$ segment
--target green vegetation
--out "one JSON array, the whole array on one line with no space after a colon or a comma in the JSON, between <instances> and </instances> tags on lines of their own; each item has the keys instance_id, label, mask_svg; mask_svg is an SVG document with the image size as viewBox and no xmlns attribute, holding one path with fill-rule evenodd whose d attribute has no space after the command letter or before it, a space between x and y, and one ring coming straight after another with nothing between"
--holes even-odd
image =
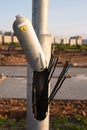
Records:
<instances>
[{"instance_id":1,"label":"green vegetation","mask_svg":"<svg viewBox=\"0 0 87 130\"><path fill-rule=\"evenodd\" d=\"M76 115L75 117L71 117L57 116L51 120L51 124L53 128L53 130L87 130L87 117L84 117L80 115Z\"/></svg>"},{"instance_id":2,"label":"green vegetation","mask_svg":"<svg viewBox=\"0 0 87 130\"><path fill-rule=\"evenodd\" d=\"M7 118L3 118L5 117L1 118L0 119L0 126L7 121Z\"/></svg>"},{"instance_id":3,"label":"green vegetation","mask_svg":"<svg viewBox=\"0 0 87 130\"><path fill-rule=\"evenodd\" d=\"M80 115L77 115L73 117L60 116L60 114L58 117L58 115L54 117L50 120L50 125L52 129L53 130L87 130L87 117L84 117ZM6 130L4 129L9 130L18 130L18 129L22 130L26 130L26 119L24 118L17 121L16 119L1 118L0 119L0 130Z\"/></svg>"},{"instance_id":4,"label":"green vegetation","mask_svg":"<svg viewBox=\"0 0 87 130\"><path fill-rule=\"evenodd\" d=\"M10 44L14 44L15 47L21 47L20 43L14 42Z\"/></svg>"},{"instance_id":5,"label":"green vegetation","mask_svg":"<svg viewBox=\"0 0 87 130\"><path fill-rule=\"evenodd\" d=\"M62 44L58 44L54 43L56 44L52 44L52 49L59 50L57 49L66 50L87 50L87 45L81 44L83 45L77 45L79 44L75 45L68 45L70 44L66 45ZM21 47L21 45L19 43L13 42L11 43L7 44L9 43L5 43L2 45L0 45L2 47L7 47L11 46L16 47Z\"/></svg>"},{"instance_id":6,"label":"green vegetation","mask_svg":"<svg viewBox=\"0 0 87 130\"><path fill-rule=\"evenodd\" d=\"M12 42L10 43L4 43L2 46L6 47L11 46L18 47L22 46L18 43L16 42Z\"/></svg>"},{"instance_id":7,"label":"green vegetation","mask_svg":"<svg viewBox=\"0 0 87 130\"><path fill-rule=\"evenodd\" d=\"M58 49L65 50L87 50L87 45L82 45L84 44L80 45L71 45L73 46L69 45L59 44L53 44L52 47L53 48L56 50Z\"/></svg>"},{"instance_id":8,"label":"green vegetation","mask_svg":"<svg viewBox=\"0 0 87 130\"><path fill-rule=\"evenodd\" d=\"M9 45L13 45L15 47L21 47L20 43L16 42L12 42L10 43L5 43L0 45L2 47L8 47Z\"/></svg>"},{"instance_id":9,"label":"green vegetation","mask_svg":"<svg viewBox=\"0 0 87 130\"><path fill-rule=\"evenodd\" d=\"M25 119L21 119L18 121L15 119L1 118L0 119L0 130L26 130L26 120Z\"/></svg>"},{"instance_id":10,"label":"green vegetation","mask_svg":"<svg viewBox=\"0 0 87 130\"><path fill-rule=\"evenodd\" d=\"M12 43L14 42L7 44L9 43L6 43L2 44L4 45L0 45L0 50L6 51L13 50L14 52L15 48L21 48L21 45L18 43L14 43L16 42Z\"/></svg>"}]
</instances>

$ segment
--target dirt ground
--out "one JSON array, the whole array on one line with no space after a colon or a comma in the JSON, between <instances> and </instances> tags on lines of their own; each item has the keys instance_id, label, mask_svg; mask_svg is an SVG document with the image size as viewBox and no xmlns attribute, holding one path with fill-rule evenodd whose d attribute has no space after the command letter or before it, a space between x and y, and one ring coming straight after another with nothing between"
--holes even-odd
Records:
<instances>
[{"instance_id":1,"label":"dirt ground","mask_svg":"<svg viewBox=\"0 0 87 130\"><path fill-rule=\"evenodd\" d=\"M51 102L50 107L50 113L51 117L57 115L62 115L73 116L77 114L77 115L79 114L87 117L87 100L55 100ZM0 99L0 117L5 116L9 116L7 117L19 119L26 116L26 107L27 101L24 99ZM58 56L58 52L55 52L55 56L56 56L60 57L59 58L59 65L63 65L65 62L65 61L70 59L71 57L71 62L73 66L87 67L87 51L60 51L60 52L59 56ZM26 65L27 63L27 62L26 58L24 54L18 55L9 55L7 56L0 54L0 65Z\"/></svg>"},{"instance_id":2,"label":"dirt ground","mask_svg":"<svg viewBox=\"0 0 87 130\"><path fill-rule=\"evenodd\" d=\"M50 116L51 118L57 115L62 115L70 117L72 117L76 115L81 115L85 117L87 117L87 100L82 101L80 100L53 100L50 105ZM4 117L15 118L18 120L22 118L26 117L26 109L27 101L24 99L0 99L0 117Z\"/></svg>"},{"instance_id":3,"label":"dirt ground","mask_svg":"<svg viewBox=\"0 0 87 130\"><path fill-rule=\"evenodd\" d=\"M55 51L55 57L56 55L59 59L59 65L63 65L67 59L68 60L71 59L71 62L73 66L87 67L87 51L83 50L84 51L59 51L61 52ZM11 54L11 53L8 55L4 55L0 54L0 65L27 65L27 60L25 55L23 54Z\"/></svg>"},{"instance_id":4,"label":"dirt ground","mask_svg":"<svg viewBox=\"0 0 87 130\"><path fill-rule=\"evenodd\" d=\"M83 50L83 51L70 51L68 50L68 51L60 51L59 54L58 54L58 52L55 52L55 56L58 56L59 57L59 61L60 63L64 64L66 60L70 60L70 62L72 63L72 66L75 66L75 67L87 67L87 51ZM59 55L59 56L58 55Z\"/></svg>"}]
</instances>

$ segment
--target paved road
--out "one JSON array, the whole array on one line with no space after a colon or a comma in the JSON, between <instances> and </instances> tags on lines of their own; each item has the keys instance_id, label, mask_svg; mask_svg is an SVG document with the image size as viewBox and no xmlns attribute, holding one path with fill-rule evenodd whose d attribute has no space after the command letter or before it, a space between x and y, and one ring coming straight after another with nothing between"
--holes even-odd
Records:
<instances>
[{"instance_id":1,"label":"paved road","mask_svg":"<svg viewBox=\"0 0 87 130\"><path fill-rule=\"evenodd\" d=\"M0 98L26 98L27 86L27 78L26 80L27 74L27 69L26 65L25 67L6 67L0 66L0 70L1 74L3 72L7 76L6 79L0 82ZM87 101L87 68L72 68L70 71L71 78L67 78L63 84L61 88L55 97L55 99L86 99ZM51 81L51 90L52 90L59 74L62 68L56 68L56 70Z\"/></svg>"}]
</instances>

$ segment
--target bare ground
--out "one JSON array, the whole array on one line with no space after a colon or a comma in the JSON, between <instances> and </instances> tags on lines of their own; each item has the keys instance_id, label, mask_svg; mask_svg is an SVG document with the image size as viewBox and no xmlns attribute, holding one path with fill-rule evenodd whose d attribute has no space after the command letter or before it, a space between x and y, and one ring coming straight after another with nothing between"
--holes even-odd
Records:
<instances>
[{"instance_id":1,"label":"bare ground","mask_svg":"<svg viewBox=\"0 0 87 130\"><path fill-rule=\"evenodd\" d=\"M81 115L85 117L87 117L87 100L82 101L84 100L53 100L50 105L50 116L53 117L57 115L62 115L71 117L77 115ZM0 99L0 117L4 117L15 118L18 120L22 118L26 117L26 110L27 100L23 99Z\"/></svg>"},{"instance_id":2,"label":"bare ground","mask_svg":"<svg viewBox=\"0 0 87 130\"><path fill-rule=\"evenodd\" d=\"M84 50L80 51L59 51L61 52L55 51L55 56L58 56L59 60L59 63L62 63L59 65L62 65L66 62L64 61L71 59L71 62L73 66L87 67L87 50ZM0 65L27 65L27 60L25 55L23 54L14 54L16 53L12 54L11 53L8 55L4 55L0 54Z\"/></svg>"}]
</instances>

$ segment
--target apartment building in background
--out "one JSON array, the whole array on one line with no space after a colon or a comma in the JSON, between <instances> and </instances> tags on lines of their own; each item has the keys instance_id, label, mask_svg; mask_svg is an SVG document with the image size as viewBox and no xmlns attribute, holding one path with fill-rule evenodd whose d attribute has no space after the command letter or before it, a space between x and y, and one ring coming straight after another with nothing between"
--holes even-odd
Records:
<instances>
[{"instance_id":1,"label":"apartment building in background","mask_svg":"<svg viewBox=\"0 0 87 130\"><path fill-rule=\"evenodd\" d=\"M4 41L2 42L7 43L8 43L8 44L12 42L12 36L6 36L8 35L5 36L4 34Z\"/></svg>"},{"instance_id":2,"label":"apartment building in background","mask_svg":"<svg viewBox=\"0 0 87 130\"><path fill-rule=\"evenodd\" d=\"M0 35L0 46L2 43L2 35Z\"/></svg>"},{"instance_id":3,"label":"apartment building in background","mask_svg":"<svg viewBox=\"0 0 87 130\"><path fill-rule=\"evenodd\" d=\"M54 42L57 44L65 44L65 45L69 44L69 39L68 38L56 37L55 38Z\"/></svg>"},{"instance_id":4,"label":"apartment building in background","mask_svg":"<svg viewBox=\"0 0 87 130\"><path fill-rule=\"evenodd\" d=\"M71 38L69 39L69 43L72 47L72 45L76 45L76 39L75 38Z\"/></svg>"},{"instance_id":5,"label":"apartment building in background","mask_svg":"<svg viewBox=\"0 0 87 130\"><path fill-rule=\"evenodd\" d=\"M14 34L15 33L10 32L6 32L0 31L0 45L1 45L5 43L10 44L8 43L16 42L14 43L19 43L18 39L17 38Z\"/></svg>"},{"instance_id":6,"label":"apartment building in background","mask_svg":"<svg viewBox=\"0 0 87 130\"><path fill-rule=\"evenodd\" d=\"M69 39L67 38L63 38L62 40L62 44L67 45L69 44Z\"/></svg>"},{"instance_id":7,"label":"apartment building in background","mask_svg":"<svg viewBox=\"0 0 87 130\"><path fill-rule=\"evenodd\" d=\"M74 37L70 37L70 45L82 45L82 37L80 36L72 36Z\"/></svg>"},{"instance_id":8,"label":"apartment building in background","mask_svg":"<svg viewBox=\"0 0 87 130\"><path fill-rule=\"evenodd\" d=\"M82 45L82 43L83 41L81 36L73 36L75 37L65 38L59 37L55 37L54 43L55 42L57 44L71 45L75 45L79 44L77 45Z\"/></svg>"},{"instance_id":9,"label":"apartment building in background","mask_svg":"<svg viewBox=\"0 0 87 130\"><path fill-rule=\"evenodd\" d=\"M19 42L16 36L12 36L12 42L19 43Z\"/></svg>"},{"instance_id":10,"label":"apartment building in background","mask_svg":"<svg viewBox=\"0 0 87 130\"><path fill-rule=\"evenodd\" d=\"M69 38L65 38L51 35L51 43L62 44L69 45L67 44L72 45L76 45L79 44L77 45L87 44L87 39L82 39L82 37L80 36L73 36ZM17 38L14 34L15 33L7 32L0 31L0 45L4 44L2 43L7 43L8 44L13 42L18 43L19 43L18 39Z\"/></svg>"},{"instance_id":11,"label":"apartment building in background","mask_svg":"<svg viewBox=\"0 0 87 130\"><path fill-rule=\"evenodd\" d=\"M56 37L58 36L54 37L54 43L59 44L63 43L62 42L62 38L60 37Z\"/></svg>"}]
</instances>

